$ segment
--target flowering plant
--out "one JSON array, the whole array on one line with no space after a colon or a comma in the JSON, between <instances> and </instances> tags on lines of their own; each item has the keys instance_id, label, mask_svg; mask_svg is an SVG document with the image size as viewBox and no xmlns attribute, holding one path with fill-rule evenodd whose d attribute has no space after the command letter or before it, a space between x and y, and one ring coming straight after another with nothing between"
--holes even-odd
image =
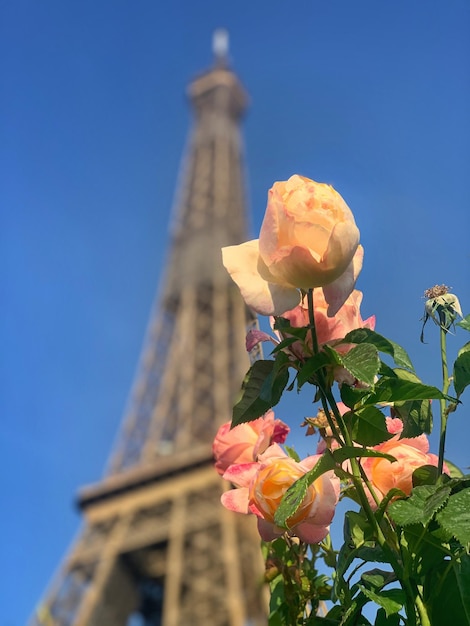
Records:
<instances>
[{"instance_id":1,"label":"flowering plant","mask_svg":"<svg viewBox=\"0 0 470 626\"><path fill-rule=\"evenodd\" d=\"M266 581L271 589L270 626L352 625L399 626L470 625L470 478L444 458L448 415L459 407L461 394L470 383L470 341L462 347L449 373L446 351L446 334L455 325L470 332L470 315L463 319L458 300L444 285L427 290L424 323L430 318L439 326L443 381L442 389L421 383L404 348L375 332L375 316L363 321L360 312L362 293L353 288L362 265L363 252L353 214L334 188L294 175L288 181L275 183L269 192L267 208L259 239L223 249L223 262L250 308L271 318L273 335L255 329L247 337L248 351L264 340L274 345L270 358L255 361L246 376L230 422L221 427L214 443L217 470L234 487L223 495L222 503L228 510L256 516L266 562ZM304 419L308 434L320 433L316 454L301 459L285 442L290 428L274 417L272 409L285 391L298 390L311 384L315 403L319 404L317 417ZM338 550L333 548L329 530L340 498L350 498L353 507L344 514L344 543ZM427 436L432 430L431 401L437 401L440 415L439 454L430 454Z\"/></svg>"}]
</instances>

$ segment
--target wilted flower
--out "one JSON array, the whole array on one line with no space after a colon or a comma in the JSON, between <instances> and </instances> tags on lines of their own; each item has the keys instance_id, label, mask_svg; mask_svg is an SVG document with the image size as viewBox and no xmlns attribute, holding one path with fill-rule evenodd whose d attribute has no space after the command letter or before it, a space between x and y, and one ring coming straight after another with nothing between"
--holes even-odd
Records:
<instances>
[{"instance_id":1,"label":"wilted flower","mask_svg":"<svg viewBox=\"0 0 470 626\"><path fill-rule=\"evenodd\" d=\"M457 317L463 317L460 304L458 298L453 294L449 293L449 288L445 285L437 285L425 291L423 296L427 299L425 303L425 313L423 319L423 329L421 333L421 342L423 338L424 327L429 318L431 319L445 331L448 331L453 325Z\"/></svg>"}]
</instances>

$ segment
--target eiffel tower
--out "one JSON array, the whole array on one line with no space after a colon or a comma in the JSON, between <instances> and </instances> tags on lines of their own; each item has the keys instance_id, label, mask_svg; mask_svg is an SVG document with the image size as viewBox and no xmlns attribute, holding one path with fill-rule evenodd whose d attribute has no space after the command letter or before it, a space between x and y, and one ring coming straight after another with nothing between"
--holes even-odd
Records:
<instances>
[{"instance_id":1,"label":"eiffel tower","mask_svg":"<svg viewBox=\"0 0 470 626\"><path fill-rule=\"evenodd\" d=\"M256 626L266 623L258 536L250 518L226 511L220 504L220 495L226 486L213 469L211 442L219 424L230 419L232 403L249 363L243 346L247 327L256 323L221 264L220 246L238 243L246 239L242 150L239 123L246 106L246 94L234 73L228 68L226 38L220 30L214 40L215 65L189 84L189 96L195 115L176 205L177 214L167 272L151 318L138 371L120 436L111 457L108 473L99 483L81 489L78 500L85 521L53 584L30 622L30 626Z\"/></svg>"}]
</instances>

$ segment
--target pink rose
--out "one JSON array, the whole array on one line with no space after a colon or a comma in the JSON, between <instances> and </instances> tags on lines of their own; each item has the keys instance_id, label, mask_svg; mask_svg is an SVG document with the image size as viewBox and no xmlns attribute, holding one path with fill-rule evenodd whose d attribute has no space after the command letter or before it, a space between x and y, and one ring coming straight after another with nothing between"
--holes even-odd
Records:
<instances>
[{"instance_id":1,"label":"pink rose","mask_svg":"<svg viewBox=\"0 0 470 626\"><path fill-rule=\"evenodd\" d=\"M258 463L231 466L223 476L238 487L223 494L222 503L229 510L244 513L254 513L258 519L258 530L263 540L270 541L284 534L285 530L276 526L274 522L274 516L284 494L293 483L314 467L321 455L310 456L299 463L275 450L268 449ZM310 486L300 507L288 521L289 532L307 543L317 543L323 540L329 532L329 526L333 518L339 496L340 482L333 472L327 472L321 476Z\"/></svg>"},{"instance_id":2,"label":"pink rose","mask_svg":"<svg viewBox=\"0 0 470 626\"><path fill-rule=\"evenodd\" d=\"M388 431L395 436L387 441L374 447L375 450L392 455L397 461L392 463L384 458L367 457L362 463L364 470L372 484L379 498L383 498L392 488L398 488L409 496L412 489L412 474L416 469L425 465L438 466L438 459L436 455L428 453L429 445L427 437L423 434L417 437L398 439L403 429L403 422L397 418L386 418ZM372 506L376 507L375 503L370 495L369 500Z\"/></svg>"},{"instance_id":3,"label":"pink rose","mask_svg":"<svg viewBox=\"0 0 470 626\"><path fill-rule=\"evenodd\" d=\"M328 315L328 305L322 290L314 290L314 310L315 324L318 342L320 347L325 344L334 342L343 338L351 331L358 328L367 328L374 331L375 325L375 316L371 316L364 321L359 313L363 295L361 291L355 290L351 293L333 318ZM305 301L293 309L284 313L282 317L288 320L293 328L309 326L309 314ZM295 355L301 358L308 356L299 341L289 347ZM306 342L310 354L312 354L312 338L308 332ZM343 355L355 344L341 344L347 349L342 349Z\"/></svg>"},{"instance_id":4,"label":"pink rose","mask_svg":"<svg viewBox=\"0 0 470 626\"><path fill-rule=\"evenodd\" d=\"M268 203L259 238L239 245L222 248L224 265L238 286L247 304L259 313L266 315L280 315L296 306L300 300L299 289L322 287L329 306L329 314L333 316L351 293L362 265L363 250L359 243L359 232L352 213L343 198L330 186L294 174L288 181L274 183L268 194Z\"/></svg>"},{"instance_id":5,"label":"pink rose","mask_svg":"<svg viewBox=\"0 0 470 626\"><path fill-rule=\"evenodd\" d=\"M270 409L265 415L251 422L243 423L231 429L231 423L227 422L220 427L213 442L213 453L216 461L215 466L218 473L222 476L230 465L256 461L258 455L262 453L273 443L284 443L290 429L286 424L279 419L274 419L274 412Z\"/></svg>"}]
</instances>

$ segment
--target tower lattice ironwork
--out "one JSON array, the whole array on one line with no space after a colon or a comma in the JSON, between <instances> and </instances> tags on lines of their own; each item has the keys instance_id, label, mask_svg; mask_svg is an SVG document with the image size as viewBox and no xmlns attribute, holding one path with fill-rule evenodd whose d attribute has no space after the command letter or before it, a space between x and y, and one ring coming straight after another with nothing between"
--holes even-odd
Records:
<instances>
[{"instance_id":1,"label":"tower lattice ironwork","mask_svg":"<svg viewBox=\"0 0 470 626\"><path fill-rule=\"evenodd\" d=\"M188 89L195 116L184 165L167 270L150 322L138 372L121 433L111 458L107 475L99 483L82 489L78 498L85 522L47 595L30 622L30 626L184 626L257 626L266 623L261 580L259 540L251 519L228 512L219 503L224 484L213 468L211 441L219 424L230 419L232 403L248 365L243 343L247 326L256 322L241 300L238 290L222 267L220 248L247 239L243 177L243 158L239 123L246 106L246 94L234 73L228 67L219 40L214 67L194 80Z\"/></svg>"}]
</instances>

